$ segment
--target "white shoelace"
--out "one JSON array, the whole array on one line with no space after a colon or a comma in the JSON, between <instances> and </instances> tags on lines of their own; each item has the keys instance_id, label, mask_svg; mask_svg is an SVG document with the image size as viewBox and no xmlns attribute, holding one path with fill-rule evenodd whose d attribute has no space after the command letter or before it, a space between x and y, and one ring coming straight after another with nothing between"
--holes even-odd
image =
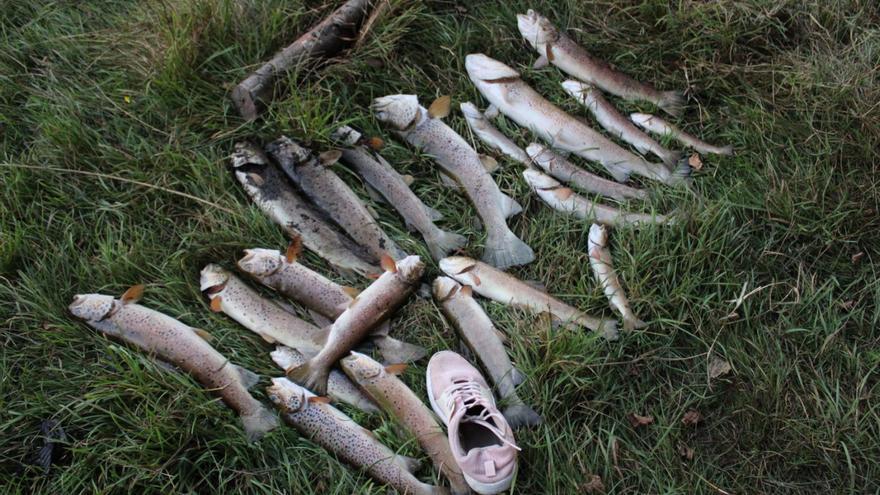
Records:
<instances>
[{"instance_id":1,"label":"white shoelace","mask_svg":"<svg viewBox=\"0 0 880 495\"><path fill-rule=\"evenodd\" d=\"M449 412L450 421L455 414L456 408L459 402L457 399L461 399L461 403L465 411L479 405L483 408L478 415L469 415L466 411L460 422L475 423L488 429L504 443L518 450L522 450L505 436L503 431L488 420L493 419L500 424L505 421L502 415L495 410L482 394L482 389L479 383L473 380L462 380L453 382L444 392L446 396L446 407Z\"/></svg>"}]
</instances>

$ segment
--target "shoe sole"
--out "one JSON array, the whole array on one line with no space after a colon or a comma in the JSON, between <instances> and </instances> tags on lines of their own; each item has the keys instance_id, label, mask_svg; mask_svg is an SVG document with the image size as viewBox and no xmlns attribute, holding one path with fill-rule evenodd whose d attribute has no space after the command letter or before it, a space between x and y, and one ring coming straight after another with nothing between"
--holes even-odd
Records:
<instances>
[{"instance_id":1,"label":"shoe sole","mask_svg":"<svg viewBox=\"0 0 880 495\"><path fill-rule=\"evenodd\" d=\"M470 477L462 470L463 477L468 485L476 492L481 495L495 495L509 489L516 471L506 478L493 483L484 483ZM441 419L448 432L448 424L445 416L437 404L431 391L431 381L430 366L426 370L426 389L428 392L428 399L433 411Z\"/></svg>"}]
</instances>

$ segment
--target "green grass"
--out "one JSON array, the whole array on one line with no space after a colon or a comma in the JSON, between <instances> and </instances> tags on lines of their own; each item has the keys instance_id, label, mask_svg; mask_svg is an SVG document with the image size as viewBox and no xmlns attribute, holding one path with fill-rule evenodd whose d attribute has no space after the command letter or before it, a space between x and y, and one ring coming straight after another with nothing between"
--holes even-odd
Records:
<instances>
[{"instance_id":1,"label":"green grass","mask_svg":"<svg viewBox=\"0 0 880 495\"><path fill-rule=\"evenodd\" d=\"M240 121L226 96L236 81L328 11L320 2L205 0L201 1L2 1L0 7L0 483L4 493L246 492L251 493L385 493L383 489L287 428L280 429L249 446L234 414L187 376L166 372L137 351L107 339L67 316L66 306L78 292L122 293L130 284L149 284L144 303L214 333L218 350L266 377L279 374L268 357L269 347L227 318L210 312L198 290L198 271L209 261L231 266L244 247L285 247L285 237L250 204L227 169L227 157L238 138L270 139L285 132L325 149L335 122L350 122L387 139L386 155L401 170L416 175L415 192L446 214L446 227L471 236L470 253L479 255L481 239L470 220L475 211L463 197L440 186L434 164L387 135L366 109L373 96L414 91L426 103L441 94L486 105L463 72L464 55L481 50L520 69L529 83L574 114L585 115L558 87L564 76L557 68L530 69L536 54L518 37L514 14L536 7L596 53L636 77L666 89L688 87L691 101L679 124L708 140L735 145L735 158L709 157L693 183L700 196L657 186L652 207L689 213L678 226L613 230L612 251L636 310L651 326L612 344L579 332L553 332L523 312L487 303L498 326L511 334L511 355L529 377L520 395L545 416L545 425L516 435L523 449L515 493L576 494L595 473L613 493L873 493L880 489L880 441L877 259L880 254L880 158L880 10L870 0L550 2L401 2L360 50L315 76L291 74L291 91L254 124ZM587 267L586 225L557 215L529 193L515 165L505 161L497 182L527 207L512 226L536 251L537 261L513 273L544 282L552 293L592 313L611 314ZM453 332L430 301L413 299L395 318L395 332L435 350L459 347ZM69 455L47 474L34 466L41 419L54 418L67 430ZM394 449L421 455L385 418L354 415ZM426 256L426 250L387 206L378 205L383 224L405 249ZM120 180L52 171L48 167L108 174L197 196L230 211ZM733 372L711 381L706 374L711 353L731 362ZM423 393L424 362L403 376L418 393ZM626 419L630 412L654 416L655 423L635 430ZM705 419L695 427L681 424L688 409L700 411ZM525 146L529 134L508 122L501 126ZM448 122L470 137L457 110ZM692 461L681 457L680 445L695 449ZM653 109L616 101L623 110ZM306 262L331 273L313 254ZM750 294L733 312L740 293Z\"/></svg>"}]
</instances>

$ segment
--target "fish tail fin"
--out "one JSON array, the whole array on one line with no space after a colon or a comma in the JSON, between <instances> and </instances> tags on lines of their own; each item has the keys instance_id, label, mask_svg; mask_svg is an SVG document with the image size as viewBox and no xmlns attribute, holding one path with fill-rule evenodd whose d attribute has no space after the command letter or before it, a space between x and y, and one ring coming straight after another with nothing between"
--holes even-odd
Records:
<instances>
[{"instance_id":1,"label":"fish tail fin","mask_svg":"<svg viewBox=\"0 0 880 495\"><path fill-rule=\"evenodd\" d=\"M633 330L647 327L647 323L634 316L623 319L623 330L628 332Z\"/></svg>"},{"instance_id":2,"label":"fish tail fin","mask_svg":"<svg viewBox=\"0 0 880 495\"><path fill-rule=\"evenodd\" d=\"M734 154L734 149L733 145L727 145L725 146L719 147L716 153L721 155L725 155L729 156Z\"/></svg>"},{"instance_id":3,"label":"fish tail fin","mask_svg":"<svg viewBox=\"0 0 880 495\"><path fill-rule=\"evenodd\" d=\"M688 162L688 158L682 156L674 165L667 181L668 184L690 184L691 178L692 168Z\"/></svg>"},{"instance_id":4,"label":"fish tail fin","mask_svg":"<svg viewBox=\"0 0 880 495\"><path fill-rule=\"evenodd\" d=\"M620 183L624 183L629 180L632 172L628 168L618 165L608 165L610 166L605 166L606 170L611 174L614 180Z\"/></svg>"},{"instance_id":5,"label":"fish tail fin","mask_svg":"<svg viewBox=\"0 0 880 495\"><path fill-rule=\"evenodd\" d=\"M618 324L616 320L612 320L603 320L601 325L599 329L603 337L610 341L615 341L619 339Z\"/></svg>"},{"instance_id":6,"label":"fish tail fin","mask_svg":"<svg viewBox=\"0 0 880 495\"><path fill-rule=\"evenodd\" d=\"M242 383L246 389L250 389L258 383L260 378L259 375L238 365L233 365L238 373Z\"/></svg>"},{"instance_id":7,"label":"fish tail fin","mask_svg":"<svg viewBox=\"0 0 880 495\"><path fill-rule=\"evenodd\" d=\"M522 207L516 200L509 196L503 193L500 193L501 197L501 208L503 215L504 213L505 218L509 218L522 212Z\"/></svg>"},{"instance_id":8,"label":"fish tail fin","mask_svg":"<svg viewBox=\"0 0 880 495\"><path fill-rule=\"evenodd\" d=\"M386 362L391 363L404 363L418 360L426 356L428 353L427 349L417 345L408 343L391 337L385 337L373 340Z\"/></svg>"},{"instance_id":9,"label":"fish tail fin","mask_svg":"<svg viewBox=\"0 0 880 495\"><path fill-rule=\"evenodd\" d=\"M683 154L681 151L669 150L665 150L660 154L658 155L662 162L668 166L672 167L676 165L682 158Z\"/></svg>"},{"instance_id":10,"label":"fish tail fin","mask_svg":"<svg viewBox=\"0 0 880 495\"><path fill-rule=\"evenodd\" d=\"M451 252L461 248L465 246L467 242L467 238L461 235L437 229L437 235L430 239L425 239L432 256L437 261L445 257Z\"/></svg>"},{"instance_id":11,"label":"fish tail fin","mask_svg":"<svg viewBox=\"0 0 880 495\"><path fill-rule=\"evenodd\" d=\"M662 93L660 101L657 103L660 108L672 116L678 116L683 112L685 104L685 98L683 93L679 91L667 91Z\"/></svg>"},{"instance_id":12,"label":"fish tail fin","mask_svg":"<svg viewBox=\"0 0 880 495\"><path fill-rule=\"evenodd\" d=\"M253 442L258 440L264 436L269 431L275 428L279 425L279 421L277 415L261 404L255 412L250 414L241 416L241 418L248 441Z\"/></svg>"},{"instance_id":13,"label":"fish tail fin","mask_svg":"<svg viewBox=\"0 0 880 495\"><path fill-rule=\"evenodd\" d=\"M521 403L511 405L504 409L503 415L513 430L522 427L536 426L541 424L542 418L537 412L527 405Z\"/></svg>"},{"instance_id":14,"label":"fish tail fin","mask_svg":"<svg viewBox=\"0 0 880 495\"><path fill-rule=\"evenodd\" d=\"M482 258L483 261L497 268L502 269L512 266L523 265L532 262L535 258L533 250L524 242L517 237L512 231L506 230L505 234L500 237L490 237L487 241Z\"/></svg>"},{"instance_id":15,"label":"fish tail fin","mask_svg":"<svg viewBox=\"0 0 880 495\"><path fill-rule=\"evenodd\" d=\"M317 395L325 396L327 389L327 384L329 377L329 368L320 365L314 362L314 358L287 372L288 378Z\"/></svg>"}]
</instances>

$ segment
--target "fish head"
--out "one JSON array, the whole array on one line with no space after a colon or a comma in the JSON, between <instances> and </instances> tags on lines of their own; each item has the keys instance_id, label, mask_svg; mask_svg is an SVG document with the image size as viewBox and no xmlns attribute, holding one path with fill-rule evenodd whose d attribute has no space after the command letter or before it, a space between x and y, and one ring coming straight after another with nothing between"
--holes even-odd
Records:
<instances>
[{"instance_id":1,"label":"fish head","mask_svg":"<svg viewBox=\"0 0 880 495\"><path fill-rule=\"evenodd\" d=\"M205 267L200 274L200 290L203 292L207 291L211 289L224 286L228 281L231 275L229 271L216 264L211 263L205 266Z\"/></svg>"},{"instance_id":2,"label":"fish head","mask_svg":"<svg viewBox=\"0 0 880 495\"><path fill-rule=\"evenodd\" d=\"M554 25L545 17L530 8L526 14L517 14L517 22L518 28L523 38L527 40L532 46L539 49L547 43L552 43L558 40L560 36L558 31Z\"/></svg>"},{"instance_id":3,"label":"fish head","mask_svg":"<svg viewBox=\"0 0 880 495\"><path fill-rule=\"evenodd\" d=\"M420 279L425 267L419 256L416 256L408 256L396 263L397 270L396 275L407 284L416 284Z\"/></svg>"},{"instance_id":4,"label":"fish head","mask_svg":"<svg viewBox=\"0 0 880 495\"><path fill-rule=\"evenodd\" d=\"M304 388L284 377L277 377L272 379L272 384L267 389L268 398L279 407L283 411L289 413L295 413L304 409L308 403L308 397L314 395Z\"/></svg>"},{"instance_id":5,"label":"fish head","mask_svg":"<svg viewBox=\"0 0 880 495\"><path fill-rule=\"evenodd\" d=\"M350 355L342 359L340 365L348 376L356 382L362 382L365 380L369 380L381 375L384 371L384 366L365 354L351 351Z\"/></svg>"},{"instance_id":6,"label":"fish head","mask_svg":"<svg viewBox=\"0 0 880 495\"><path fill-rule=\"evenodd\" d=\"M349 126L341 126L334 131L331 135L330 138L333 142L343 146L353 146L360 142L363 137L361 133Z\"/></svg>"},{"instance_id":7,"label":"fish head","mask_svg":"<svg viewBox=\"0 0 880 495\"><path fill-rule=\"evenodd\" d=\"M471 102L462 102L460 105L460 109L463 115L469 120L473 120L480 121L486 118L484 116L479 110L476 105Z\"/></svg>"},{"instance_id":8,"label":"fish head","mask_svg":"<svg viewBox=\"0 0 880 495\"><path fill-rule=\"evenodd\" d=\"M560 187L560 183L548 175L541 172L533 168L530 168L523 171L523 176L528 184L535 190L547 190Z\"/></svg>"},{"instance_id":9,"label":"fish head","mask_svg":"<svg viewBox=\"0 0 880 495\"><path fill-rule=\"evenodd\" d=\"M471 258L462 256L451 256L440 260L439 265L440 269L449 276L454 278L458 275L473 269L477 265L477 261Z\"/></svg>"},{"instance_id":10,"label":"fish head","mask_svg":"<svg viewBox=\"0 0 880 495\"><path fill-rule=\"evenodd\" d=\"M271 276L280 270L285 265L285 260L282 254L277 250L258 248L248 249L244 251L245 255L237 263L238 267L245 272L259 278Z\"/></svg>"},{"instance_id":11,"label":"fish head","mask_svg":"<svg viewBox=\"0 0 880 495\"><path fill-rule=\"evenodd\" d=\"M588 239L590 245L605 246L607 241L607 230L605 226L600 224L592 224L589 230Z\"/></svg>"},{"instance_id":12,"label":"fish head","mask_svg":"<svg viewBox=\"0 0 880 495\"><path fill-rule=\"evenodd\" d=\"M305 148L292 139L286 136L282 136L267 145L265 149L277 159L278 159L282 166L294 166L308 162L312 157L311 151Z\"/></svg>"},{"instance_id":13,"label":"fish head","mask_svg":"<svg viewBox=\"0 0 880 495\"><path fill-rule=\"evenodd\" d=\"M425 110L420 106L417 95L400 94L395 95L390 95L374 99L371 108L374 112L378 120L391 126L395 129L401 131L410 129L417 125L423 118L422 112Z\"/></svg>"},{"instance_id":14,"label":"fish head","mask_svg":"<svg viewBox=\"0 0 880 495\"><path fill-rule=\"evenodd\" d=\"M236 169L248 165L266 165L268 160L262 150L256 144L249 142L239 142L235 144L233 153L231 157L232 166Z\"/></svg>"},{"instance_id":15,"label":"fish head","mask_svg":"<svg viewBox=\"0 0 880 495\"><path fill-rule=\"evenodd\" d=\"M589 104L594 99L593 96L594 87L592 85L578 81L572 80L567 80L560 84L568 94L577 99L581 100Z\"/></svg>"},{"instance_id":16,"label":"fish head","mask_svg":"<svg viewBox=\"0 0 880 495\"><path fill-rule=\"evenodd\" d=\"M470 79L476 83L480 81L495 82L499 82L521 78L519 72L499 61L480 53L466 55L465 62L465 67Z\"/></svg>"},{"instance_id":17,"label":"fish head","mask_svg":"<svg viewBox=\"0 0 880 495\"><path fill-rule=\"evenodd\" d=\"M534 161L538 163L545 163L550 161L553 157L553 152L543 145L538 143L531 143L526 147L526 152L530 158Z\"/></svg>"},{"instance_id":18,"label":"fish head","mask_svg":"<svg viewBox=\"0 0 880 495\"><path fill-rule=\"evenodd\" d=\"M643 127L650 124L654 117L653 115L642 113L630 113L630 120L641 127Z\"/></svg>"},{"instance_id":19,"label":"fish head","mask_svg":"<svg viewBox=\"0 0 880 495\"><path fill-rule=\"evenodd\" d=\"M435 299L439 302L445 301L452 297L461 289L461 285L452 278L442 276L436 278L432 285L433 294Z\"/></svg>"},{"instance_id":20,"label":"fish head","mask_svg":"<svg viewBox=\"0 0 880 495\"><path fill-rule=\"evenodd\" d=\"M75 295L73 301L68 308L70 312L74 317L87 321L100 321L111 315L117 308L119 303L112 295L94 294L79 294Z\"/></svg>"}]
</instances>

